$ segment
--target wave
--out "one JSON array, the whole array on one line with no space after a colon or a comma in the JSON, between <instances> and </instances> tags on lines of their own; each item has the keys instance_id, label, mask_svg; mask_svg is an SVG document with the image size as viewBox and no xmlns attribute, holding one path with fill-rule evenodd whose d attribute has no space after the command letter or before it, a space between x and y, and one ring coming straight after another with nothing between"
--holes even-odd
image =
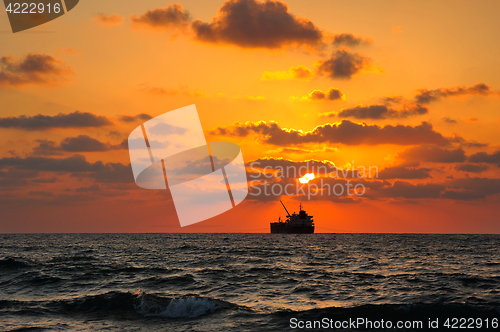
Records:
<instances>
[{"instance_id":1,"label":"wave","mask_svg":"<svg viewBox=\"0 0 500 332\"><path fill-rule=\"evenodd\" d=\"M497 317L500 313L500 303L476 304L453 303L371 304L359 305L348 307L328 307L303 310L277 309L252 309L215 298L196 295L192 295L181 297L169 297L159 294L150 294L140 290L134 293L117 291L89 296L84 296L71 299L64 299L45 301L18 301L0 300L0 315L53 317L58 316L65 316L72 320L75 317L84 317L91 321L95 319L138 321L141 325L145 319L159 325L163 321L170 321L175 324L179 321L183 324L186 319L201 319L227 311L225 315L219 317L217 321L221 320L232 319L242 327L249 324L257 330L268 331L279 331L288 326L292 318L307 321L319 321L326 318L338 321L360 318L373 321L413 321L418 320L426 323L428 319L462 317L488 318Z\"/></svg>"},{"instance_id":2,"label":"wave","mask_svg":"<svg viewBox=\"0 0 500 332\"><path fill-rule=\"evenodd\" d=\"M163 298L153 295L149 295L141 291L139 294L139 304L135 306L136 310L141 314L145 316L153 316L169 318L193 318L213 313L219 310L233 308L238 306L222 300L206 297L192 296L175 299L174 298L167 301Z\"/></svg>"},{"instance_id":3,"label":"wave","mask_svg":"<svg viewBox=\"0 0 500 332\"><path fill-rule=\"evenodd\" d=\"M68 263L74 262L72 263L78 262L82 262L95 261L99 260L95 257L90 255L82 254L78 254L70 256L68 255L63 255L55 257L54 257L47 263L65 263L70 262Z\"/></svg>"},{"instance_id":4,"label":"wave","mask_svg":"<svg viewBox=\"0 0 500 332\"><path fill-rule=\"evenodd\" d=\"M20 268L31 267L33 263L27 262L18 258L7 257L3 259L0 259L0 267L2 268L6 268L11 269Z\"/></svg>"},{"instance_id":5,"label":"wave","mask_svg":"<svg viewBox=\"0 0 500 332\"><path fill-rule=\"evenodd\" d=\"M135 282L136 286L140 286L142 284L146 284L149 286L175 285L176 287L187 286L195 283L196 281L195 276L188 274L181 275L157 276L142 279Z\"/></svg>"},{"instance_id":6,"label":"wave","mask_svg":"<svg viewBox=\"0 0 500 332\"><path fill-rule=\"evenodd\" d=\"M500 303L477 304L457 303L414 303L410 304L370 304L347 307L328 307L298 311L290 310L282 310L278 311L273 314L276 318L287 319L294 317L298 319L309 320L320 320L325 317L337 320L343 320L355 317L360 317L373 320L405 320L418 319L427 321L430 318L470 317L482 318L497 317L500 313Z\"/></svg>"},{"instance_id":7,"label":"wave","mask_svg":"<svg viewBox=\"0 0 500 332\"><path fill-rule=\"evenodd\" d=\"M106 317L112 316L116 318L137 319L149 317L158 317L174 319L179 318L194 318L211 314L225 309L238 308L238 306L229 302L214 298L194 295L177 298L167 297L156 294L148 294L141 290L134 293L115 291L97 295L77 297L78 298L43 301L14 301L4 300L0 301L0 313L18 313L36 315L50 314L72 316L76 314L89 316Z\"/></svg>"}]
</instances>

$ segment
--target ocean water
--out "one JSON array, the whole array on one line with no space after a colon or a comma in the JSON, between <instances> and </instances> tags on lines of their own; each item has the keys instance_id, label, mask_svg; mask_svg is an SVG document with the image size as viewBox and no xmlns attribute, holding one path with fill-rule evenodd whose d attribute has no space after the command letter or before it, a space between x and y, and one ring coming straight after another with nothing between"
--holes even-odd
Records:
<instances>
[{"instance_id":1,"label":"ocean water","mask_svg":"<svg viewBox=\"0 0 500 332\"><path fill-rule=\"evenodd\" d=\"M312 234L308 235L230 234L32 234L28 235L0 235L0 331L295 331L290 322L329 320L341 322L361 318L373 321L423 321L423 328L416 326L398 330L427 330L428 319L439 319L439 330L451 330L442 326L447 318L475 319L475 330L481 330L491 323L500 318L500 235L484 235ZM373 326L343 327L329 331L380 330Z\"/></svg>"}]
</instances>

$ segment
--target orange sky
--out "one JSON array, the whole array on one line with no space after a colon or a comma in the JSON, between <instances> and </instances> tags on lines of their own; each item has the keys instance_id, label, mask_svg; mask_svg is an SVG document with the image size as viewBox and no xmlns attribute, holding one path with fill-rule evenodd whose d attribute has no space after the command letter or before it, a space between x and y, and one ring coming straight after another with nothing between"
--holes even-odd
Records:
<instances>
[{"instance_id":1,"label":"orange sky","mask_svg":"<svg viewBox=\"0 0 500 332\"><path fill-rule=\"evenodd\" d=\"M163 1L82 2L66 15L43 25L13 35L6 15L0 15L0 157L0 232L269 232L269 222L285 216L278 199L283 199L290 210L297 210L299 200L314 217L318 232L397 232L496 233L500 232L500 137L497 129L500 124L500 47L498 40L500 2L486 1L479 6L468 1L441 1L435 4L401 1L307 1L263 2L256 0L163 2ZM366 180L366 194L357 198L321 196L312 198L283 196L264 197L250 196L233 210L206 221L181 229L168 191L141 189L134 184L125 140L132 130L151 117L195 103L208 141L232 141L240 146L246 163L261 159L273 165L297 165L308 160L322 161L346 169L350 165L377 166L380 176ZM268 183L281 185L297 179L272 179Z\"/></svg>"}]
</instances>

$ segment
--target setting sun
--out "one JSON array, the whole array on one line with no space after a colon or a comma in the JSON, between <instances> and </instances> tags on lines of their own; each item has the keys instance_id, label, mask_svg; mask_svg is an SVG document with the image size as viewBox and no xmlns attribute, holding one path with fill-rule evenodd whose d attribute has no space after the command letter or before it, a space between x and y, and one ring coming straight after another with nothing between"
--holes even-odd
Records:
<instances>
[{"instance_id":1,"label":"setting sun","mask_svg":"<svg viewBox=\"0 0 500 332\"><path fill-rule=\"evenodd\" d=\"M304 177L299 178L299 182L302 183L307 183L311 180L315 178L315 177L314 173L308 173L303 176Z\"/></svg>"}]
</instances>

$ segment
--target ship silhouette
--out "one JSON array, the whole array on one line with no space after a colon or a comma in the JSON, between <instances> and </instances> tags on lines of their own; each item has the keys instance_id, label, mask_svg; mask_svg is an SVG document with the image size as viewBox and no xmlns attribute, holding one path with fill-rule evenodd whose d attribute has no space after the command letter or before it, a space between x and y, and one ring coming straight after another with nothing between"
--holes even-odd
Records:
<instances>
[{"instance_id":1,"label":"ship silhouette","mask_svg":"<svg viewBox=\"0 0 500 332\"><path fill-rule=\"evenodd\" d=\"M283 206L287 214L287 218L284 222L279 218L278 222L274 222L270 223L271 233L274 234L309 234L314 233L314 225L313 216L308 215L306 211L304 211L300 202L299 209L299 214L294 213L290 214L281 200L279 201Z\"/></svg>"}]
</instances>

